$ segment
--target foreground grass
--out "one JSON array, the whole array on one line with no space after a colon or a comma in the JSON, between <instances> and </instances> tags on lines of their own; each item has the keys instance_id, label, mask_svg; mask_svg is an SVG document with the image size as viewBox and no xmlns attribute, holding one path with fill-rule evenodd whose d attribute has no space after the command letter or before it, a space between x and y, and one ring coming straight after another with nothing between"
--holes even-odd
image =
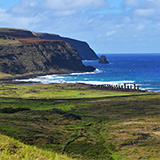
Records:
<instances>
[{"instance_id":1,"label":"foreground grass","mask_svg":"<svg viewBox=\"0 0 160 160\"><path fill-rule=\"evenodd\" d=\"M60 155L59 155L53 152L40 149L39 150L36 146L32 146L26 145L16 140L7 136L0 134L0 159L3 160L45 160L43 159L52 160L70 160L72 159L66 156Z\"/></svg>"},{"instance_id":2,"label":"foreground grass","mask_svg":"<svg viewBox=\"0 0 160 160\"><path fill-rule=\"evenodd\" d=\"M53 155L55 153L60 154L64 153L73 158L89 160L95 159L118 160L135 160L139 159L154 160L158 160L160 156L160 137L159 139L160 131L160 93L137 93L114 92L103 90L96 90L91 87L92 86L79 84L78 85L70 84L35 85L0 85L0 92L1 96L0 101L0 133L21 141L26 144L35 146L41 150ZM4 154L4 149L0 149Z\"/></svg>"}]
</instances>

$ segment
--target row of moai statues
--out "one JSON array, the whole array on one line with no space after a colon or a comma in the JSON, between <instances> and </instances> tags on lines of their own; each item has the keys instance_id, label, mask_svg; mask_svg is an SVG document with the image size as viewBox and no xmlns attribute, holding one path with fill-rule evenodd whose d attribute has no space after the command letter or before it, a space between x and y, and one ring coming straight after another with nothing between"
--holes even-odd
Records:
<instances>
[{"instance_id":1,"label":"row of moai statues","mask_svg":"<svg viewBox=\"0 0 160 160\"><path fill-rule=\"evenodd\" d=\"M126 91L140 91L139 85L134 84L132 85L122 84L124 85L112 85L106 84L108 85L97 85L96 88L103 89L111 90Z\"/></svg>"}]
</instances>

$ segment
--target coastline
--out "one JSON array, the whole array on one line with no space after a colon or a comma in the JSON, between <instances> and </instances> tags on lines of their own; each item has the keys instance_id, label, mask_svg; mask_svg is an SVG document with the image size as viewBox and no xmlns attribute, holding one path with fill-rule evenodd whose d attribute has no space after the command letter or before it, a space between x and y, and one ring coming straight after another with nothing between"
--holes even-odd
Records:
<instances>
[{"instance_id":1,"label":"coastline","mask_svg":"<svg viewBox=\"0 0 160 160\"><path fill-rule=\"evenodd\" d=\"M38 82L34 81L36 82L30 81L20 81L20 80L25 79L35 78L39 76L44 76L57 75L72 74L70 75L75 74L83 74L88 73L90 74L94 72L62 72L60 73L43 73L35 74L25 75L21 75L9 77L3 78L5 79L1 78L0 81L0 83L4 83L3 82L10 84L33 84L31 85L39 84L43 84L43 83L36 81ZM133 85L128 85L128 88L127 85L125 89L124 85L125 87L125 83L122 85L103 84L92 84L80 82L70 83L66 83L63 82L57 84L65 84L71 85L69 84L81 84L90 86L93 89L101 90L112 91L129 92L150 92L147 90L143 90L139 89L139 86L136 86L136 88L131 88L135 85L131 86ZM52 84L56 84L58 83L49 83ZM16 81L17 78L19 81Z\"/></svg>"},{"instance_id":2,"label":"coastline","mask_svg":"<svg viewBox=\"0 0 160 160\"><path fill-rule=\"evenodd\" d=\"M77 73L85 73L83 72L66 71L61 71L59 72L52 72L38 73L29 74L23 75L13 75L0 78L0 82L1 82L5 81L3 82L9 81L13 82L14 80L19 79L26 79L35 78L39 76L41 76L54 75L52 74L56 75L61 74L59 75L64 74L70 74L74 73L72 74Z\"/></svg>"}]
</instances>

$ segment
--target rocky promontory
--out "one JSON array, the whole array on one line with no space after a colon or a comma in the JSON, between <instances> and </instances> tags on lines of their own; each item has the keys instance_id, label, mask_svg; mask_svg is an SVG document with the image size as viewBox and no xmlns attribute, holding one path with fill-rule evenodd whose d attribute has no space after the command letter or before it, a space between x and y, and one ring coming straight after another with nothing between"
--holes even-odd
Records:
<instances>
[{"instance_id":1,"label":"rocky promontory","mask_svg":"<svg viewBox=\"0 0 160 160\"><path fill-rule=\"evenodd\" d=\"M67 41L61 40L46 40L36 36L31 32L30 31L15 29L2 29L1 27L0 32L0 72L10 74L36 74L47 73L45 74L52 73L60 73L79 72L83 72L94 71L94 67L88 66L83 65L82 60L79 55L75 48L69 43Z\"/></svg>"},{"instance_id":2,"label":"rocky promontory","mask_svg":"<svg viewBox=\"0 0 160 160\"><path fill-rule=\"evenodd\" d=\"M40 33L35 33L33 34L42 39L51 40L63 40L67 42L73 46L75 48L82 60L96 60L100 58L96 55L96 54L90 47L86 42L73 39L59 36L59 35L54 34Z\"/></svg>"}]
</instances>

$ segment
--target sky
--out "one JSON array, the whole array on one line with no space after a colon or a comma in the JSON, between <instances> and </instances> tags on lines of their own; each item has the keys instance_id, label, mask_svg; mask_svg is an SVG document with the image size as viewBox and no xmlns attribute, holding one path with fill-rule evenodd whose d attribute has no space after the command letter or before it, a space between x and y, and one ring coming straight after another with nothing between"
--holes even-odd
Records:
<instances>
[{"instance_id":1,"label":"sky","mask_svg":"<svg viewBox=\"0 0 160 160\"><path fill-rule=\"evenodd\" d=\"M160 53L160 0L4 0L0 0L0 27L21 28L30 30L36 32L44 32L58 34L64 37L68 37L84 41L86 41L96 53Z\"/></svg>"}]
</instances>

